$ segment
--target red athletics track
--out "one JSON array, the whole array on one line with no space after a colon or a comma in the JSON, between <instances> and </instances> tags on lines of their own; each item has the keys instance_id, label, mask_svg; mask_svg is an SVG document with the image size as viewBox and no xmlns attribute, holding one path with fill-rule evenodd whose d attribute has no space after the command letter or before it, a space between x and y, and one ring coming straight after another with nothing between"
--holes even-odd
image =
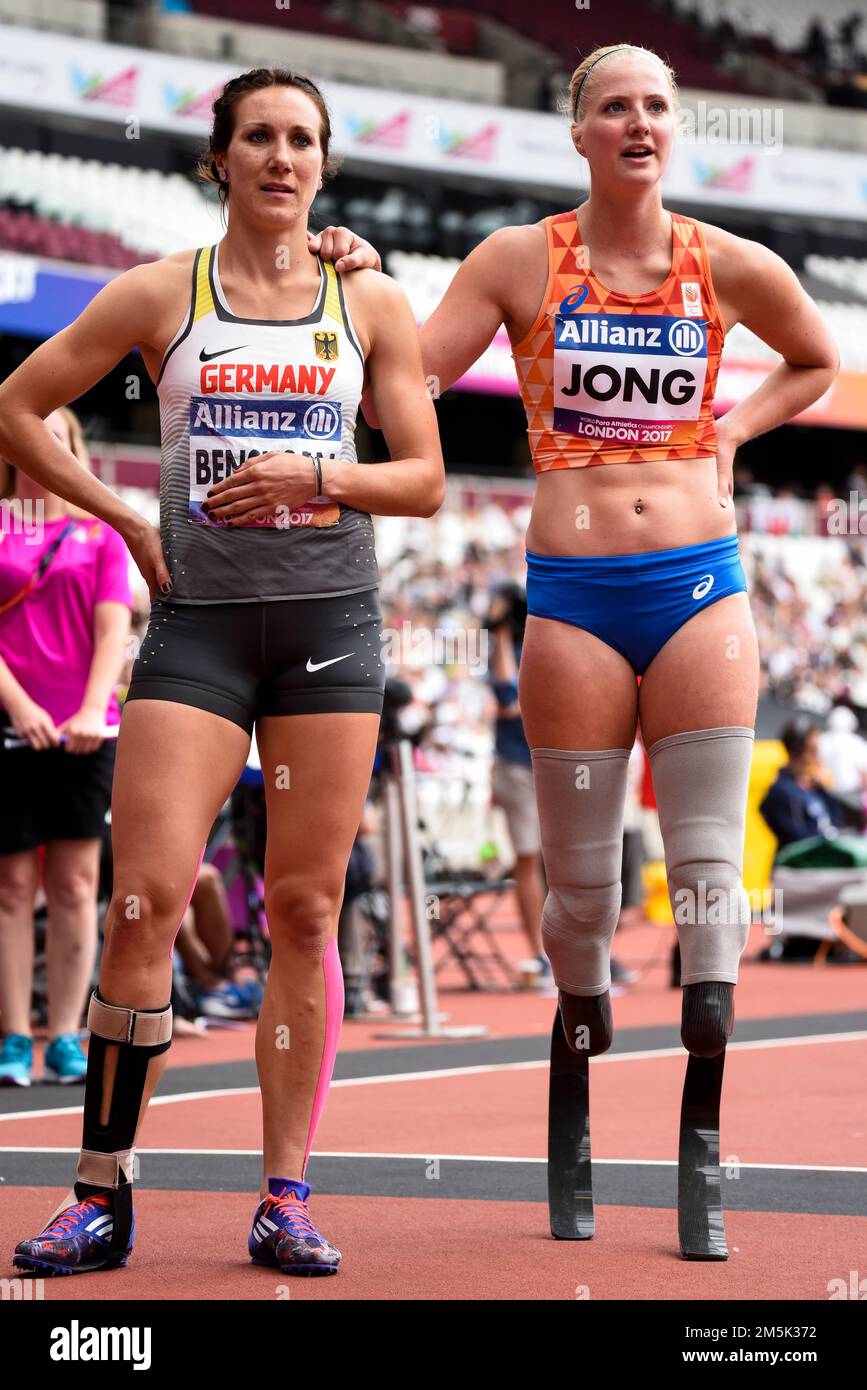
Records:
<instances>
[{"instance_id":1,"label":"red athletics track","mask_svg":"<svg viewBox=\"0 0 867 1390\"><path fill-rule=\"evenodd\" d=\"M862 1082L867 1064L867 968L763 964L752 960L764 941L756 927L741 968L735 1035L727 1056L721 1135L729 1260L725 1265L685 1262L678 1257L675 1194L678 1119L685 1055L678 1039L680 993L667 986L671 930L647 924L617 935L617 956L643 974L614 1004L617 1050L591 1063L592 1127L597 1233L592 1242L560 1243L548 1236L545 1192L547 1042L555 999L522 993L468 993L448 971L439 1001L453 1023L486 1023L488 1039L469 1042L378 1040L382 1022L345 1023L336 1075L310 1165L314 1216L345 1257L338 1277L306 1281L249 1265L245 1243L258 1192L261 1127L253 1057L253 1027L177 1041L140 1136L136 1250L127 1269L44 1282L44 1299L273 1299L288 1292L293 1299L746 1299L824 1300L832 1280L848 1281L867 1261L867 1103ZM80 1139L80 1090L35 1085L28 1091L0 1091L0 1243L5 1265L17 1239L37 1231L68 1188ZM526 949L507 913L497 932L507 956L521 957Z\"/></svg>"}]
</instances>

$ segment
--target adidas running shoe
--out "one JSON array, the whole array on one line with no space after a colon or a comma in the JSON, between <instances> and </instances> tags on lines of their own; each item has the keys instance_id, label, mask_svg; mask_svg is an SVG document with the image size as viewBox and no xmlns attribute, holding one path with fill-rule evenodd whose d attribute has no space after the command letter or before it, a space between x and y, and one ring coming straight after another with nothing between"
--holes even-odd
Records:
<instances>
[{"instance_id":1,"label":"adidas running shoe","mask_svg":"<svg viewBox=\"0 0 867 1390\"><path fill-rule=\"evenodd\" d=\"M306 1203L312 1188L302 1181L268 1178L268 1196L262 1199L257 1209L248 1243L252 1263L279 1267L282 1273L313 1276L337 1273L341 1255L319 1232L310 1217Z\"/></svg>"},{"instance_id":2,"label":"adidas running shoe","mask_svg":"<svg viewBox=\"0 0 867 1390\"><path fill-rule=\"evenodd\" d=\"M14 1267L41 1273L63 1275L94 1271L105 1268L125 1265L132 1251L135 1235L135 1222L133 1217L129 1245L125 1253L108 1263L108 1251L114 1226L109 1196L97 1193L72 1205L56 1216L38 1236L22 1241L16 1246L13 1261Z\"/></svg>"}]
</instances>

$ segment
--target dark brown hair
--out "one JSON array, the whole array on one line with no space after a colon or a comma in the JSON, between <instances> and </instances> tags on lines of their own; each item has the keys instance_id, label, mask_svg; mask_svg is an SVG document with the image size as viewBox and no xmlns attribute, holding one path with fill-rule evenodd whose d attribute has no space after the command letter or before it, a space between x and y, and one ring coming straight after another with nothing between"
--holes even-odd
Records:
<instances>
[{"instance_id":1,"label":"dark brown hair","mask_svg":"<svg viewBox=\"0 0 867 1390\"><path fill-rule=\"evenodd\" d=\"M228 81L212 106L213 122L208 144L199 159L195 173L204 180L218 185L221 200L224 205L229 193L229 180L221 180L214 156L226 152L234 132L236 108L240 100L249 93L277 86L296 87L310 97L320 113L320 145L323 156L323 180L335 172L337 164L328 157L332 133L329 111L319 87L308 77L285 68L274 67L252 69Z\"/></svg>"}]
</instances>

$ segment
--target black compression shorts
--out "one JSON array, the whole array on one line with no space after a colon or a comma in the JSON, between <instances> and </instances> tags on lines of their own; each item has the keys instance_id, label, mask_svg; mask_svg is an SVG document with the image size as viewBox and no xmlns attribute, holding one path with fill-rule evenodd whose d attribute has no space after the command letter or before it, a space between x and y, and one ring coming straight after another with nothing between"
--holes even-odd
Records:
<instances>
[{"instance_id":1,"label":"black compression shorts","mask_svg":"<svg viewBox=\"0 0 867 1390\"><path fill-rule=\"evenodd\" d=\"M381 712L385 677L381 653L381 610L376 588L345 596L242 603L184 604L160 598L153 603L148 628L132 673L127 699L160 699L193 706L230 719L250 733L258 717L331 712Z\"/></svg>"}]
</instances>

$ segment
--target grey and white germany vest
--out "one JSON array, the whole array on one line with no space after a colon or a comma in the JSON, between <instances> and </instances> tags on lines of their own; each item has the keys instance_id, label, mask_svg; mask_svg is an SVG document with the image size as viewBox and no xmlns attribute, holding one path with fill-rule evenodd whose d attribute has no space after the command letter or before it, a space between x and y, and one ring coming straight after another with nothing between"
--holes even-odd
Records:
<instances>
[{"instance_id":1,"label":"grey and white germany vest","mask_svg":"<svg viewBox=\"0 0 867 1390\"><path fill-rule=\"evenodd\" d=\"M173 603L243 602L319 597L360 592L379 583L371 516L315 494L313 457L356 462L355 422L363 385L364 363L338 275L332 264L319 262L321 281L314 308L306 317L290 320L263 320L238 317L229 310L220 285L217 245L195 252L189 313L166 351L157 383L161 422L160 532L173 584ZM262 523L227 526L201 511L209 488L233 473L245 461L273 449L310 457L311 498L294 508L282 506Z\"/></svg>"}]
</instances>

